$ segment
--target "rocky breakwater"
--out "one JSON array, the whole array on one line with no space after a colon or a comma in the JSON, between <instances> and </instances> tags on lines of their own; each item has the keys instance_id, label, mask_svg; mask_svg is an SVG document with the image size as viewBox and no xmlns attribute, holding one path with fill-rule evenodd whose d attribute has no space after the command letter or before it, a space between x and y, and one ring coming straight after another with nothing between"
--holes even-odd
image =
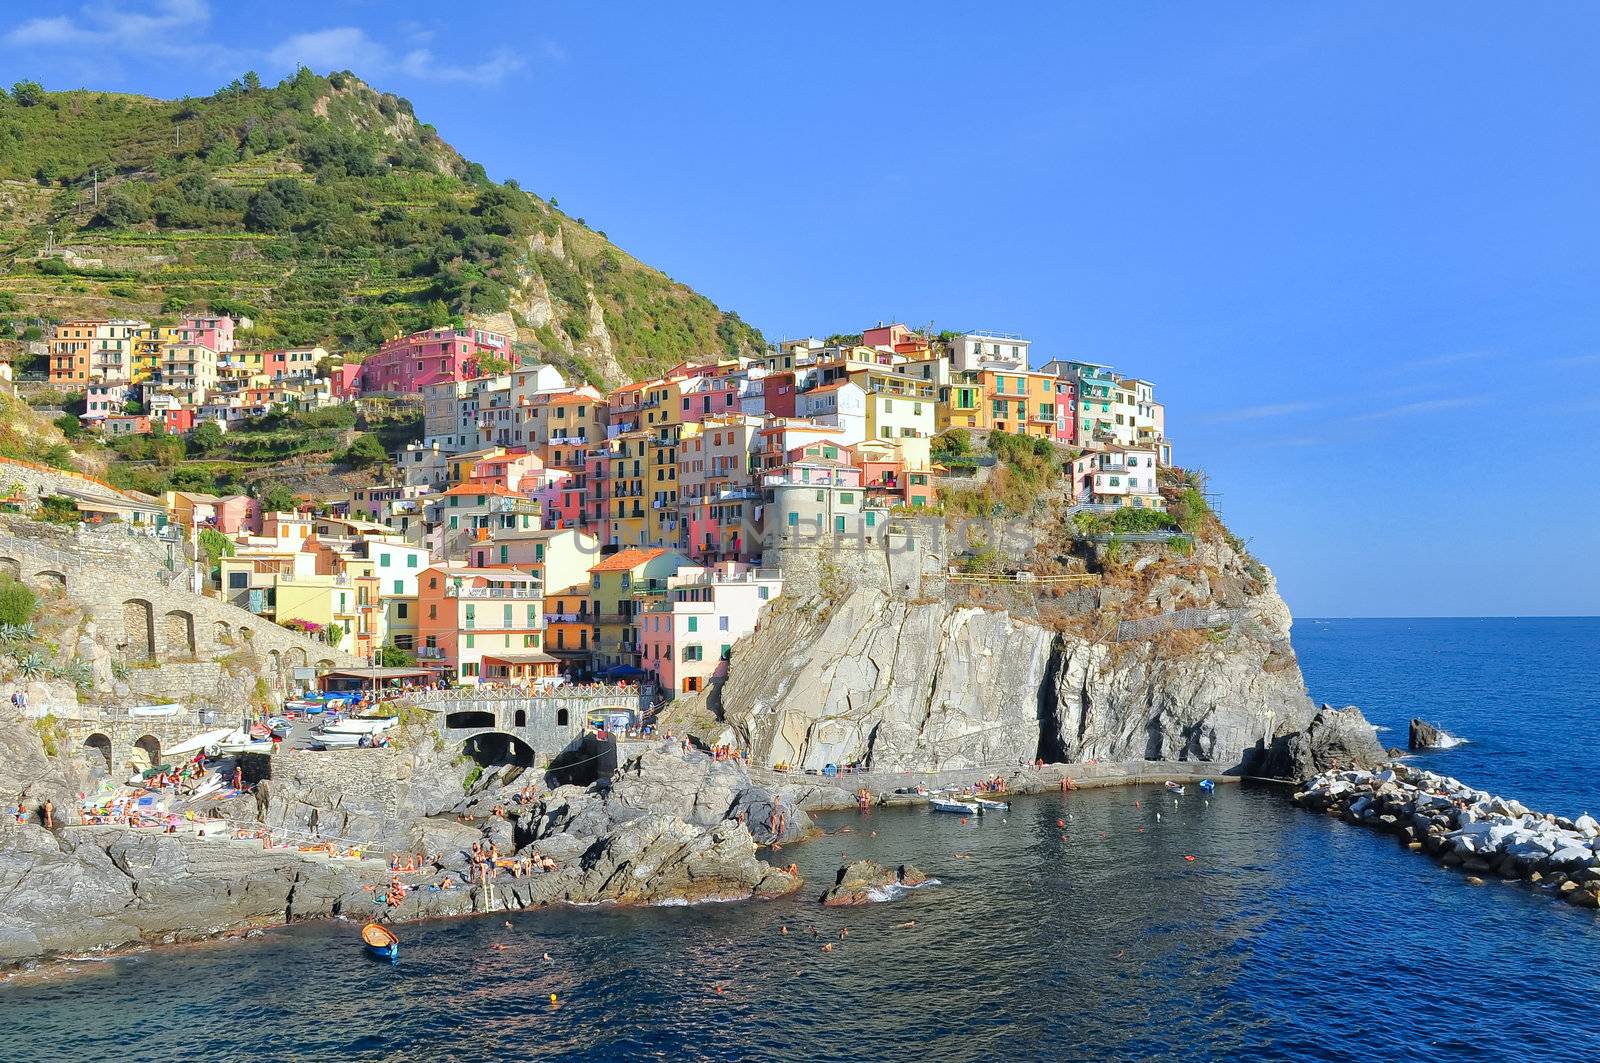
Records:
<instances>
[{"instance_id":1,"label":"rocky breakwater","mask_svg":"<svg viewBox=\"0 0 1600 1063\"><path fill-rule=\"evenodd\" d=\"M1333 763L1375 766L1386 755L1358 710L1319 709L1309 698L1289 638L1291 618L1267 570L1220 538L1197 541L1193 554L1120 569L1099 588L1094 609L1067 619L1049 613L1047 597L1005 608L971 606L945 598L914 598L887 579L874 583L868 572L814 598L779 598L755 632L735 645L726 679L716 691L673 708L671 717L713 741L734 740L761 764L811 770L854 763L882 773L1011 768L1035 762L1200 761L1248 774L1300 779ZM1118 642L1107 617L1200 605L1226 611L1232 622L1209 631L1168 631Z\"/></svg>"},{"instance_id":2,"label":"rocky breakwater","mask_svg":"<svg viewBox=\"0 0 1600 1063\"><path fill-rule=\"evenodd\" d=\"M1294 801L1304 807L1336 816L1352 823L1396 834L1411 850L1425 852L1447 866L1459 868L1478 881L1491 874L1507 880L1520 880L1582 907L1600 908L1600 823L1586 814L1575 819L1531 811L1520 803L1469 786L1455 779L1402 764L1379 771L1329 771L1312 778L1294 796Z\"/></svg>"}]
</instances>

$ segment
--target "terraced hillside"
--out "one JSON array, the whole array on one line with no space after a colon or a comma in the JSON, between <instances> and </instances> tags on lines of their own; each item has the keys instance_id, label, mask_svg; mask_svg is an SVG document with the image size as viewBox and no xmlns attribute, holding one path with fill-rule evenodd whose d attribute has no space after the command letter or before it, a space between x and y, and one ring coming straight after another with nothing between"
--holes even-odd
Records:
<instances>
[{"instance_id":1,"label":"terraced hillside","mask_svg":"<svg viewBox=\"0 0 1600 1063\"><path fill-rule=\"evenodd\" d=\"M497 184L416 118L408 101L370 88L348 72L320 76L305 70L273 88L262 88L250 77L206 98L171 101L90 91L47 92L26 81L0 96L0 297L23 313L59 317L84 314L158 316L188 307L237 312L255 320L254 341L370 350L388 336L467 316L513 334L523 347L598 383L636 378L682 361L757 350L763 341L756 330L688 288L629 256L586 225L512 182Z\"/></svg>"}]
</instances>

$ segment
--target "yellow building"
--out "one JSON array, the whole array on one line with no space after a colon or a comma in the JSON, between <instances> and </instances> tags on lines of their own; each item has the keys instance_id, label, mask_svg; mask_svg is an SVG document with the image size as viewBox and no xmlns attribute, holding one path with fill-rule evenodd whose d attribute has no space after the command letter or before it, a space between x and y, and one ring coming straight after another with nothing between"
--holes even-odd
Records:
<instances>
[{"instance_id":1,"label":"yellow building","mask_svg":"<svg viewBox=\"0 0 1600 1063\"><path fill-rule=\"evenodd\" d=\"M668 577L692 561L676 551L657 547L624 549L592 565L589 595L594 626L592 641L594 666L599 670L620 666L638 667L641 662L639 643L638 616L650 606L666 599Z\"/></svg>"}]
</instances>

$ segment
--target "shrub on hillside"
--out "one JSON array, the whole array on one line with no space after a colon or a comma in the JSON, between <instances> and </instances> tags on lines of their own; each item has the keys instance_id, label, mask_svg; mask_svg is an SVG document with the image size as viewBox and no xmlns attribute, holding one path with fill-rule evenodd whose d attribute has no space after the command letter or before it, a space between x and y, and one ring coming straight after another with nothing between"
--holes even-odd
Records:
<instances>
[{"instance_id":1,"label":"shrub on hillside","mask_svg":"<svg viewBox=\"0 0 1600 1063\"><path fill-rule=\"evenodd\" d=\"M37 605L37 598L31 589L7 573L0 573L0 625L18 629L29 622Z\"/></svg>"}]
</instances>

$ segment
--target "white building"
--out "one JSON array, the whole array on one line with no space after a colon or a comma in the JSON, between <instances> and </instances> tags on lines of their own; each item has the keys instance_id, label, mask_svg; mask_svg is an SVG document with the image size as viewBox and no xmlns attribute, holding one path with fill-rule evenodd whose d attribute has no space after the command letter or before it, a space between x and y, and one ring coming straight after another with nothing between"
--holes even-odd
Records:
<instances>
[{"instance_id":1,"label":"white building","mask_svg":"<svg viewBox=\"0 0 1600 1063\"><path fill-rule=\"evenodd\" d=\"M950 358L953 370L962 372L987 370L1010 371L1024 371L1028 370L1030 341L1018 335L994 332L971 332L955 337L949 344Z\"/></svg>"}]
</instances>

